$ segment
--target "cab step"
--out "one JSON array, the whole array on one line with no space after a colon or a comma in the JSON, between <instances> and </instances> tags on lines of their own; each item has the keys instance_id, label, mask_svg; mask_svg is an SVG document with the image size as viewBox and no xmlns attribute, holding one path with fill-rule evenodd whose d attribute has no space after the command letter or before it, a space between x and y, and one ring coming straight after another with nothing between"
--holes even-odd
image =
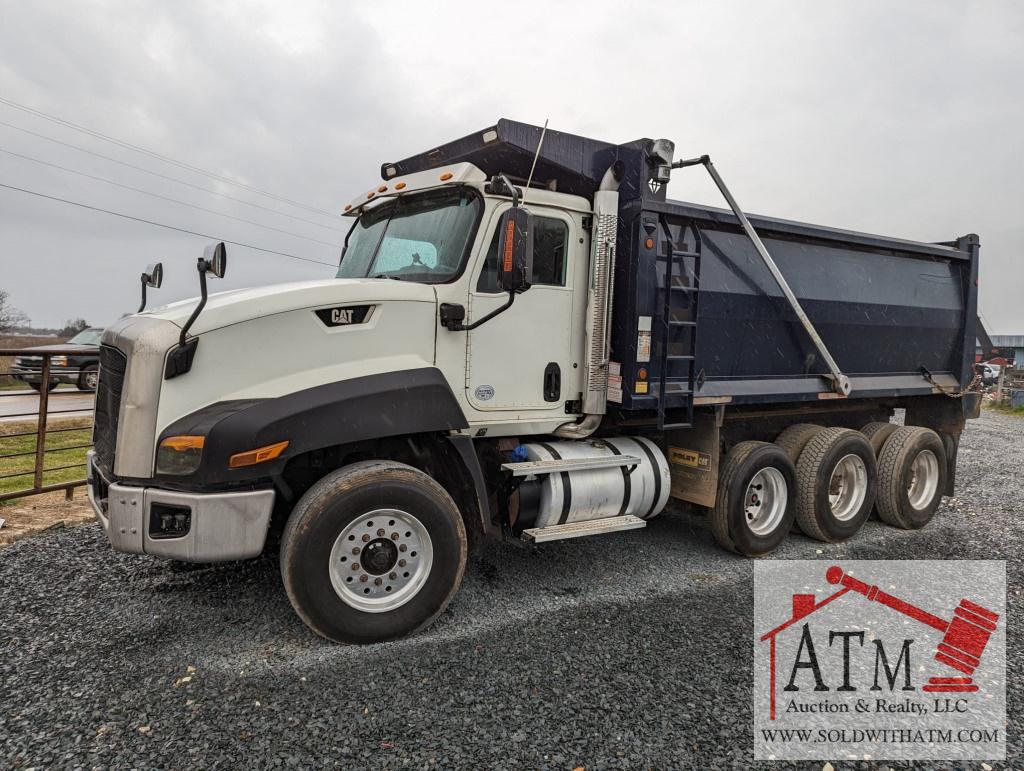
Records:
<instances>
[{"instance_id":1,"label":"cab step","mask_svg":"<svg viewBox=\"0 0 1024 771\"><path fill-rule=\"evenodd\" d=\"M638 465L642 461L635 456L625 455L612 455L606 456L575 459L556 459L508 463L502 464L502 469L511 472L513 477L539 475L596 469Z\"/></svg>"},{"instance_id":2,"label":"cab step","mask_svg":"<svg viewBox=\"0 0 1024 771\"><path fill-rule=\"evenodd\" d=\"M522 539L529 542L539 543L615 532L643 528L647 525L646 521L632 515L626 515L601 519L568 523L541 528L533 528L525 529L522 534Z\"/></svg>"}]
</instances>

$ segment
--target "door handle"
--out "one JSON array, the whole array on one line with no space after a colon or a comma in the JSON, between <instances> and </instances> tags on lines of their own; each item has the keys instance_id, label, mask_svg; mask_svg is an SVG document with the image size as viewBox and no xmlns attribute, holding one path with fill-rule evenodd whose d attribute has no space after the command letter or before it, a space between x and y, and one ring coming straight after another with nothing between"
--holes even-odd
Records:
<instances>
[{"instance_id":1,"label":"door handle","mask_svg":"<svg viewBox=\"0 0 1024 771\"><path fill-rule=\"evenodd\" d=\"M546 366L544 373L543 387L544 391L544 399L548 402L554 402L559 401L561 387L560 368L558 363L552 362Z\"/></svg>"}]
</instances>

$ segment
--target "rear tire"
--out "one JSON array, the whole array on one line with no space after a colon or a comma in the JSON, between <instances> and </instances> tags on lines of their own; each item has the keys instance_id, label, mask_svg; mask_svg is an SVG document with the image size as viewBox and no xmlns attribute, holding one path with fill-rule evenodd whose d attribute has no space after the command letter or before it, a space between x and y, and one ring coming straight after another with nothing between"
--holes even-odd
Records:
<instances>
[{"instance_id":1,"label":"rear tire","mask_svg":"<svg viewBox=\"0 0 1024 771\"><path fill-rule=\"evenodd\" d=\"M429 625L446 608L462 581L467 555L467 538L461 515L449 494L432 477L408 465L389 461L357 462L328 474L303 495L288 520L281 542L281 572L287 595L300 618L319 635L338 642L365 643L385 641L408 635Z\"/></svg>"},{"instance_id":2,"label":"rear tire","mask_svg":"<svg viewBox=\"0 0 1024 771\"><path fill-rule=\"evenodd\" d=\"M879 490L876 504L880 519L893 526L904 529L920 529L931 521L940 503L946 487L947 459L945 442L933 430L921 427L905 426L895 431L884 446L878 460L878 476Z\"/></svg>"},{"instance_id":3,"label":"rear tire","mask_svg":"<svg viewBox=\"0 0 1024 771\"><path fill-rule=\"evenodd\" d=\"M774 443L784 450L794 465L796 464L802 451L808 442L819 433L824 430L823 426L812 424L801 423L789 426L776 438Z\"/></svg>"},{"instance_id":4,"label":"rear tire","mask_svg":"<svg viewBox=\"0 0 1024 771\"><path fill-rule=\"evenodd\" d=\"M885 443L888 439L899 427L897 424L882 422L872 422L862 427L861 432L868 440L874 451L876 458L878 458Z\"/></svg>"},{"instance_id":5,"label":"rear tire","mask_svg":"<svg viewBox=\"0 0 1024 771\"><path fill-rule=\"evenodd\" d=\"M716 503L711 513L712 532L717 542L726 549L747 556L757 556L769 553L778 547L791 528L794 516L795 468L782 448L766 442L745 441L738 444L725 456L720 474Z\"/></svg>"},{"instance_id":6,"label":"rear tire","mask_svg":"<svg viewBox=\"0 0 1024 771\"><path fill-rule=\"evenodd\" d=\"M806 445L797 463L796 519L802 531L810 537L827 542L839 542L852 537L861 527L869 516L875 501L877 487L875 455L868 440L860 432L843 428L829 428L820 432Z\"/></svg>"}]
</instances>

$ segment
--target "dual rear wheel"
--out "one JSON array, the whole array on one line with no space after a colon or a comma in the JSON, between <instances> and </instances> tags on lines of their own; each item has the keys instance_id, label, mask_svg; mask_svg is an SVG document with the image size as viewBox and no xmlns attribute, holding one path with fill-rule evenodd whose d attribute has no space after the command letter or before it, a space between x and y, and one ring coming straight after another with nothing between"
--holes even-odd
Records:
<instances>
[{"instance_id":1,"label":"dual rear wheel","mask_svg":"<svg viewBox=\"0 0 1024 771\"><path fill-rule=\"evenodd\" d=\"M934 515L946 487L946 452L942 439L931 429L873 422L860 431L803 424L788 427L774 443L748 441L736 445L725 457L720 471L718 495L711 517L712 531L718 543L726 548L748 556L764 555L779 546L795 522L807 536L826 542L839 542L854 536L876 507L880 518L888 524L905 529L922 528Z\"/></svg>"}]
</instances>

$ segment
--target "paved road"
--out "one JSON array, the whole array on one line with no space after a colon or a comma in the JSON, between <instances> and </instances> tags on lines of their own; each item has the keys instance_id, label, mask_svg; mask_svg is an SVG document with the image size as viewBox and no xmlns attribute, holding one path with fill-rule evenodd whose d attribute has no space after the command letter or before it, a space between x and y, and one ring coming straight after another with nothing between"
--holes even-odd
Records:
<instances>
[{"instance_id":1,"label":"paved road","mask_svg":"<svg viewBox=\"0 0 1024 771\"><path fill-rule=\"evenodd\" d=\"M666 514L643 530L522 549L495 546L471 564L460 593L434 627L405 641L364 647L331 646L314 637L295 617L280 586L276 558L187 569L147 557L113 554L95 524L24 540L0 554L0 767L205 768L272 767L542 769L751 768L752 561L727 555L715 547L705 518ZM828 546L794 533L776 559L977 558L1007 559L1009 617L1019 618L1023 578L1019 558L1024 542L1024 480L1019 473L1024 437L1024 419L989 414L971 425L962 448L959 497L947 502L927 530L903 532L871 520L853 542ZM1019 740L1024 668L1021 624L1010 624L1007 668L1010 745L1006 763L989 762L991 768L1024 768ZM839 764L835 768L908 768L906 762Z\"/></svg>"},{"instance_id":2,"label":"paved road","mask_svg":"<svg viewBox=\"0 0 1024 771\"><path fill-rule=\"evenodd\" d=\"M80 391L59 388L49 394L48 411L51 420L88 415L93 407L94 394ZM0 391L0 422L10 422L34 419L39 407L39 393L27 389L23 391ZM23 417L28 412L30 417Z\"/></svg>"}]
</instances>

